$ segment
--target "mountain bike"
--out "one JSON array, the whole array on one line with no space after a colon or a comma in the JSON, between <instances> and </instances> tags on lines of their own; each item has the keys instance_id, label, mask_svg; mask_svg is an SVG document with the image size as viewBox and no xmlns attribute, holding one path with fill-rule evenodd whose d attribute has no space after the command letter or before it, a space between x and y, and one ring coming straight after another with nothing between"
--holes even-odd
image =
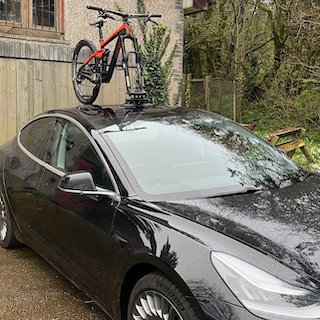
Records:
<instances>
[{"instance_id":1,"label":"mountain bike","mask_svg":"<svg viewBox=\"0 0 320 320\"><path fill-rule=\"evenodd\" d=\"M92 104L97 98L102 83L110 83L115 69L123 69L124 73L127 92L130 98L126 100L124 106L128 108L134 107L149 107L148 101L145 97L146 95L140 57L137 40L131 33L129 22L130 19L144 19L143 23L151 22L156 23L152 18L160 18L162 15L142 14L132 14L109 10L102 8L87 5L87 9L98 11L98 20L90 23L90 25L98 28L99 32L99 36L100 50L97 50L94 44L88 40L82 40L76 45L73 56L72 65L72 79L75 92L78 99L82 104ZM123 23L110 37L105 40L103 38L102 28L107 19L117 20L115 16L120 17ZM117 39L113 54L105 47L109 44L116 39Z\"/></svg>"}]
</instances>

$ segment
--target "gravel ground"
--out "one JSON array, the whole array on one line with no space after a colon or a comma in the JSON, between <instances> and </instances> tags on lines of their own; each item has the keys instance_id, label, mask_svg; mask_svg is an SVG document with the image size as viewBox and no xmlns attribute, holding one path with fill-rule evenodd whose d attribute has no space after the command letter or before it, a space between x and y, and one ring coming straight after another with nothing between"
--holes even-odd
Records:
<instances>
[{"instance_id":1,"label":"gravel ground","mask_svg":"<svg viewBox=\"0 0 320 320\"><path fill-rule=\"evenodd\" d=\"M0 319L9 320L75 320L87 320L91 319L100 320L107 320L107 317L98 306L88 300L90 299L75 287L32 250L24 246L11 250L6 250L0 247Z\"/></svg>"}]
</instances>

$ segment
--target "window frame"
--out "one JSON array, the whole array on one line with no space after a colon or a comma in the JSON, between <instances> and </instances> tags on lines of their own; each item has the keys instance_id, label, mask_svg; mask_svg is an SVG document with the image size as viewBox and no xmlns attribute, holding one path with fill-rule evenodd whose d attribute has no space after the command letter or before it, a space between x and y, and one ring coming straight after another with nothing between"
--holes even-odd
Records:
<instances>
[{"instance_id":1,"label":"window frame","mask_svg":"<svg viewBox=\"0 0 320 320\"><path fill-rule=\"evenodd\" d=\"M48 147L50 137L51 137L55 122L54 119L48 118L42 118L37 121L33 121L29 123L21 130L20 135L20 142L23 146L26 149L37 158L43 161L45 161L47 149ZM39 124L41 126L40 129L42 129L45 127L46 132L43 132L43 130L37 131L33 138L34 138L29 145L28 145L22 141L26 140L25 142L31 142L27 140L27 135L31 132L28 131L32 130L31 131L39 128ZM43 145L44 149L37 149L37 152L34 151L35 147L39 147L36 144L37 141L44 142L42 141L44 137L48 138L45 142L45 143L40 144ZM45 133L45 135L46 136L42 136L39 140L39 133ZM47 122L44 126L43 122Z\"/></svg>"},{"instance_id":2,"label":"window frame","mask_svg":"<svg viewBox=\"0 0 320 320\"><path fill-rule=\"evenodd\" d=\"M48 158L44 161L37 157L32 153L28 149L22 145L21 140L21 131L25 128L31 123L40 119L45 118L63 119L69 121L75 125L89 140L93 148L97 154L101 162L104 166L109 177L112 185L114 189L113 191L120 194L119 188L111 169L110 168L105 157L97 144L93 138L88 132L83 125L71 117L66 115L58 114L45 114L36 117L31 121L26 124L19 132L17 136L17 143L19 148L33 160L50 171L61 177L62 177L67 173L49 164Z\"/></svg>"},{"instance_id":3,"label":"window frame","mask_svg":"<svg viewBox=\"0 0 320 320\"><path fill-rule=\"evenodd\" d=\"M53 0L55 3L55 15L54 19L55 23L55 27L50 27L38 25L33 25L33 0L21 0L21 6L20 10L21 14L21 23L17 23L6 21L0 21L0 37L2 33L9 35L17 35L46 38L59 39L64 32L64 0Z\"/></svg>"}]
</instances>

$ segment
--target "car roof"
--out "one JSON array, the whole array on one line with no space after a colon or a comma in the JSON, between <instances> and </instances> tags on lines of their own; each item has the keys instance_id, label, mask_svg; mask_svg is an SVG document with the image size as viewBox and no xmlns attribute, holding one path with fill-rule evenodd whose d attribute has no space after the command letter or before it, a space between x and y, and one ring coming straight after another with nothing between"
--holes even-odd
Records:
<instances>
[{"instance_id":1,"label":"car roof","mask_svg":"<svg viewBox=\"0 0 320 320\"><path fill-rule=\"evenodd\" d=\"M162 117L170 115L181 116L186 113L193 112L199 113L205 111L197 109L177 107L156 107L140 110L129 110L122 106L118 105L109 106L103 105L104 106L96 105L81 105L72 109L58 109L49 111L44 114L63 114L72 117L84 126L89 132L92 128L98 130L116 124L120 125L122 121L133 121L139 118L146 120L156 117ZM215 116L219 117L221 116L217 115Z\"/></svg>"}]
</instances>

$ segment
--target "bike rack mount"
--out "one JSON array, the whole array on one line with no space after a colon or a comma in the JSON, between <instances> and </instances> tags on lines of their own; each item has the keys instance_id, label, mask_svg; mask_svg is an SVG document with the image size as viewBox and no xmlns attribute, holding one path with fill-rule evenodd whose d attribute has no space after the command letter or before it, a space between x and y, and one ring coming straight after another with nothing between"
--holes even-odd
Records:
<instances>
[{"instance_id":1,"label":"bike rack mount","mask_svg":"<svg viewBox=\"0 0 320 320\"><path fill-rule=\"evenodd\" d=\"M142 96L134 96L129 99L126 99L126 101L123 105L126 109L133 110L141 110L149 108L149 107L153 105L150 103L148 99Z\"/></svg>"}]
</instances>

